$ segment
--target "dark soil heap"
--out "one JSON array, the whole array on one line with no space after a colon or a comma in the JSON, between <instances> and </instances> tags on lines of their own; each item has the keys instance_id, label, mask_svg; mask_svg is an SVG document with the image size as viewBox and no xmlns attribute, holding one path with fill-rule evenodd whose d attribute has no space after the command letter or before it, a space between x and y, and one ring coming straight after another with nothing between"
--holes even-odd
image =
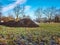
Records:
<instances>
[{"instance_id":1,"label":"dark soil heap","mask_svg":"<svg viewBox=\"0 0 60 45\"><path fill-rule=\"evenodd\" d=\"M39 27L39 25L38 25L30 19L26 18L22 19L16 22L17 21L11 21L0 23L0 25L3 25L11 27Z\"/></svg>"}]
</instances>

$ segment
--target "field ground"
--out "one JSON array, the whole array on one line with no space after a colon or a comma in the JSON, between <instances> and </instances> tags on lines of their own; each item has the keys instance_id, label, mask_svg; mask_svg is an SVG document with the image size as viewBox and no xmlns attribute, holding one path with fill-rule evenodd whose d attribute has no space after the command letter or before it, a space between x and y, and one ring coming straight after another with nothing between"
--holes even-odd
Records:
<instances>
[{"instance_id":1,"label":"field ground","mask_svg":"<svg viewBox=\"0 0 60 45\"><path fill-rule=\"evenodd\" d=\"M1 26L0 24L0 33L3 34L7 34L12 33L17 34L20 33L18 34L23 33L21 34L30 33L34 33L32 32L37 33L42 33L43 31L43 33L47 32L55 34L56 33L60 33L60 23L49 23L51 24L47 23L41 23L40 22L39 27L33 28L27 28L23 27L25 28L21 27L11 27Z\"/></svg>"},{"instance_id":2,"label":"field ground","mask_svg":"<svg viewBox=\"0 0 60 45\"><path fill-rule=\"evenodd\" d=\"M35 28L27 28L23 27L25 28L21 27L11 27L1 26L0 24L0 45L60 45L60 23L49 23L51 24L47 23L41 23L40 22L39 27Z\"/></svg>"}]
</instances>

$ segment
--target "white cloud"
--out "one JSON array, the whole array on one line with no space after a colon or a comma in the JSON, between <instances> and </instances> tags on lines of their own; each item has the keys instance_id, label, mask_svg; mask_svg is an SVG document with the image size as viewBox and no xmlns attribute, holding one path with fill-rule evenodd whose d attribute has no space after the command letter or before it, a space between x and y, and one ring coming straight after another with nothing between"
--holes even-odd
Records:
<instances>
[{"instance_id":1,"label":"white cloud","mask_svg":"<svg viewBox=\"0 0 60 45\"><path fill-rule=\"evenodd\" d=\"M25 6L25 12L26 12L30 11L31 7L32 6L27 6L29 5Z\"/></svg>"},{"instance_id":2,"label":"white cloud","mask_svg":"<svg viewBox=\"0 0 60 45\"><path fill-rule=\"evenodd\" d=\"M12 9L18 4L22 4L26 2L26 0L15 0L17 1L13 3L8 5L1 10L4 12L8 11Z\"/></svg>"}]
</instances>

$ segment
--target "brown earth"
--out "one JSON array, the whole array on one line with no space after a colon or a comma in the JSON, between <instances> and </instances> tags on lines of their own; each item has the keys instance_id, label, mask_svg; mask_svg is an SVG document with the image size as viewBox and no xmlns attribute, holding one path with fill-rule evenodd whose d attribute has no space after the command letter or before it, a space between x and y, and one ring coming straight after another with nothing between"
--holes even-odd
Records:
<instances>
[{"instance_id":1,"label":"brown earth","mask_svg":"<svg viewBox=\"0 0 60 45\"><path fill-rule=\"evenodd\" d=\"M26 18L25 18L23 19L22 19L18 21L17 22L13 20L6 22L0 23L0 25L3 25L11 27L39 27L39 25L38 25L30 19Z\"/></svg>"}]
</instances>

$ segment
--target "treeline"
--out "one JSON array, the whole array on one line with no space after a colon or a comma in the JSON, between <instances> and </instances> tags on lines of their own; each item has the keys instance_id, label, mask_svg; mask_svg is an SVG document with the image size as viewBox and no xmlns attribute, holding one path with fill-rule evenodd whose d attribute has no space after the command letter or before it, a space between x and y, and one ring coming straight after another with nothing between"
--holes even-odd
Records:
<instances>
[{"instance_id":1,"label":"treeline","mask_svg":"<svg viewBox=\"0 0 60 45\"><path fill-rule=\"evenodd\" d=\"M35 14L36 18L37 16L36 21L39 22L50 22L48 23L53 22L58 22L56 23L60 22L60 8L52 7L48 7L50 8L44 8L46 9L40 8L36 9Z\"/></svg>"},{"instance_id":2,"label":"treeline","mask_svg":"<svg viewBox=\"0 0 60 45\"><path fill-rule=\"evenodd\" d=\"M4 21L4 22L12 21L13 20L13 21L19 21L20 19L22 19L22 18L30 18L30 16L26 16L24 11L25 11L25 6L20 6L20 5L17 5L14 9L12 9L12 13L11 12L7 12L8 13L8 16L4 16L3 12L2 12L2 8L3 8L2 5L0 4L0 22L3 22ZM14 13L12 14L12 13ZM13 15L13 14L15 14Z\"/></svg>"},{"instance_id":3,"label":"treeline","mask_svg":"<svg viewBox=\"0 0 60 45\"><path fill-rule=\"evenodd\" d=\"M34 10L34 16L36 17L35 21L40 22L50 22L48 23L53 22L60 22L60 8L53 7L43 8L39 8L41 7L37 8L38 9ZM22 18L26 18L24 17L30 18L29 14L28 16L26 16L24 10L25 12L25 6L22 6L22 7L19 5L18 5L12 10L14 14L16 17L13 17L13 14L10 13L9 12L7 17L1 15L3 14L2 9L3 8L1 4L0 5L0 22L1 20L5 20L10 19L8 21L13 19L14 20L18 21L19 20ZM22 17L21 18L21 16L22 16Z\"/></svg>"}]
</instances>

